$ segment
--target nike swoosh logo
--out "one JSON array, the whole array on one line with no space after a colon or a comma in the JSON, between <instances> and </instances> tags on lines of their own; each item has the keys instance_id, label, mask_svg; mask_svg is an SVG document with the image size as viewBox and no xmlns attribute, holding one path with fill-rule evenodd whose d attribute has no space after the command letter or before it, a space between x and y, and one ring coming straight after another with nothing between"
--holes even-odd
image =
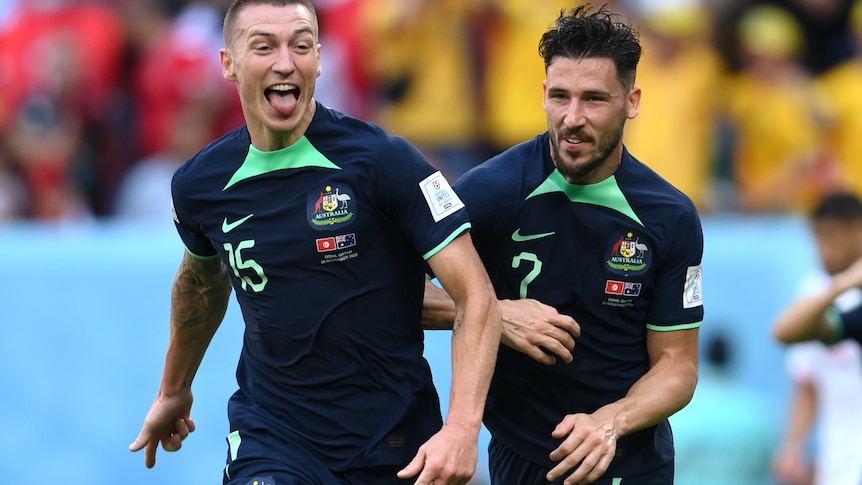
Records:
<instances>
[{"instance_id":1,"label":"nike swoosh logo","mask_svg":"<svg viewBox=\"0 0 862 485\"><path fill-rule=\"evenodd\" d=\"M520 227L511 235L513 241L518 242L523 242L542 238L556 234L554 233L556 232L538 233L540 234L522 235L520 232Z\"/></svg>"},{"instance_id":2,"label":"nike swoosh logo","mask_svg":"<svg viewBox=\"0 0 862 485\"><path fill-rule=\"evenodd\" d=\"M222 225L222 229L225 234L228 233L237 227L245 222L254 215L250 214L234 222L229 223L226 217L225 218Z\"/></svg>"}]
</instances>

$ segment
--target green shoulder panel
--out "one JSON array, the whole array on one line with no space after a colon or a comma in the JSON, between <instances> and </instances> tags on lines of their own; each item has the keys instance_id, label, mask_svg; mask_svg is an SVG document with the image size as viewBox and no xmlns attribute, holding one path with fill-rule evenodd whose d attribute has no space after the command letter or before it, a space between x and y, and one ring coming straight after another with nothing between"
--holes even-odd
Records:
<instances>
[{"instance_id":1,"label":"green shoulder panel","mask_svg":"<svg viewBox=\"0 0 862 485\"><path fill-rule=\"evenodd\" d=\"M573 202L603 206L623 214L642 226L643 224L628 202L618 185L614 175L596 184L584 185L578 185L570 184L559 171L555 169L544 182L528 195L527 199L544 194L556 192L562 192Z\"/></svg>"},{"instance_id":2,"label":"green shoulder panel","mask_svg":"<svg viewBox=\"0 0 862 485\"><path fill-rule=\"evenodd\" d=\"M338 166L327 158L315 148L305 136L292 145L279 150L268 152L261 151L250 145L247 156L240 167L233 175L223 190L226 190L240 181L274 171L307 167L319 167L340 170Z\"/></svg>"}]
</instances>

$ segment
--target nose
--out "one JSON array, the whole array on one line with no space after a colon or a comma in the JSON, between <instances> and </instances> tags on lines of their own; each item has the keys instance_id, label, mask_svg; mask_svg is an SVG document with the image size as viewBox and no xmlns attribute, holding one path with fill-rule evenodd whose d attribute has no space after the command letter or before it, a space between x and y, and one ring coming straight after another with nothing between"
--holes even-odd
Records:
<instances>
[{"instance_id":1,"label":"nose","mask_svg":"<svg viewBox=\"0 0 862 485\"><path fill-rule=\"evenodd\" d=\"M572 98L568 107L563 121L566 126L572 127L576 127L584 125L586 119L584 113L583 105L577 98Z\"/></svg>"},{"instance_id":2,"label":"nose","mask_svg":"<svg viewBox=\"0 0 862 485\"><path fill-rule=\"evenodd\" d=\"M281 46L276 53L276 59L272 66L273 71L285 74L289 74L294 70L295 66L292 58L292 54L288 46Z\"/></svg>"}]
</instances>

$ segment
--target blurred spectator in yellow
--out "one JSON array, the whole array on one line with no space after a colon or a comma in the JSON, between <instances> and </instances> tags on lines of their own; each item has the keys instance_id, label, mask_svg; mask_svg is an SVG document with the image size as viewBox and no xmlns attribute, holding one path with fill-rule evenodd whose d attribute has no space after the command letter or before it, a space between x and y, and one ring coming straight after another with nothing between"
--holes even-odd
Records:
<instances>
[{"instance_id":1,"label":"blurred spectator in yellow","mask_svg":"<svg viewBox=\"0 0 862 485\"><path fill-rule=\"evenodd\" d=\"M837 178L844 187L856 193L862 193L862 0L856 0L850 15L850 22L855 56L815 78L815 84L824 102L827 121L827 135L826 140L830 155L836 159L840 172Z\"/></svg>"},{"instance_id":2,"label":"blurred spectator in yellow","mask_svg":"<svg viewBox=\"0 0 862 485\"><path fill-rule=\"evenodd\" d=\"M802 28L806 42L801 57L802 64L811 72L816 75L851 57L851 47L848 36L848 27L847 20L853 0L758 0L762 3L772 3L784 8L796 18Z\"/></svg>"},{"instance_id":3,"label":"blurred spectator in yellow","mask_svg":"<svg viewBox=\"0 0 862 485\"><path fill-rule=\"evenodd\" d=\"M386 130L409 139L451 180L482 160L475 147L477 121L476 84L474 74L475 59L472 55L471 18L476 8L473 0L367 0L363 5L361 18L368 38L364 59L370 70L371 79L380 89L378 112L371 115L371 120L381 124ZM520 96L519 92L508 96Z\"/></svg>"},{"instance_id":4,"label":"blurred spectator in yellow","mask_svg":"<svg viewBox=\"0 0 862 485\"><path fill-rule=\"evenodd\" d=\"M799 58L804 39L797 21L785 11L775 6L757 5L747 8L739 22L737 32L742 68L729 79L724 101L732 137L731 168L738 195L739 209L745 212L786 212L807 210L823 188L831 184L827 171L821 168L823 162L818 109L809 73L800 65Z\"/></svg>"},{"instance_id":5,"label":"blurred spectator in yellow","mask_svg":"<svg viewBox=\"0 0 862 485\"><path fill-rule=\"evenodd\" d=\"M705 212L711 209L710 185L713 179L717 107L721 100L717 95L726 69L719 54L711 44L711 29L709 13L699 2L664 2L658 6L648 7L639 13L641 37L644 53L639 66L637 83L644 91L639 117L626 124L625 143L644 162L689 196L701 211Z\"/></svg>"},{"instance_id":6,"label":"blurred spectator in yellow","mask_svg":"<svg viewBox=\"0 0 862 485\"><path fill-rule=\"evenodd\" d=\"M537 41L554 21L561 11L576 7L584 2L565 0L481 0L483 4L480 48L483 67L480 74L482 83L480 104L484 115L481 121L481 136L491 156L547 130L546 114L542 109L542 84L545 78L542 59L538 54Z\"/></svg>"}]
</instances>

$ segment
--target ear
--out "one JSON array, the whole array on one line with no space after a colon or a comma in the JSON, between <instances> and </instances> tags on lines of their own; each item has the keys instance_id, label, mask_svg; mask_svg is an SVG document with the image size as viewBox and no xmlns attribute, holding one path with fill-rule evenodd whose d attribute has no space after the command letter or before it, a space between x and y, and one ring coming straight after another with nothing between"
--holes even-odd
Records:
<instances>
[{"instance_id":1,"label":"ear","mask_svg":"<svg viewBox=\"0 0 862 485\"><path fill-rule=\"evenodd\" d=\"M635 86L629 93L627 99L627 111L626 115L628 119L634 119L639 113L639 106L641 98L641 89L639 86Z\"/></svg>"},{"instance_id":2,"label":"ear","mask_svg":"<svg viewBox=\"0 0 862 485\"><path fill-rule=\"evenodd\" d=\"M543 107L547 113L547 101L548 83L547 79L545 80L544 80L542 84L543 92Z\"/></svg>"},{"instance_id":3,"label":"ear","mask_svg":"<svg viewBox=\"0 0 862 485\"><path fill-rule=\"evenodd\" d=\"M321 44L316 44L317 67L316 73L316 77L320 77L322 73L322 58L321 56L322 48Z\"/></svg>"},{"instance_id":4,"label":"ear","mask_svg":"<svg viewBox=\"0 0 862 485\"><path fill-rule=\"evenodd\" d=\"M223 77L227 80L232 82L236 82L236 76L232 56L229 50L223 47L220 51L220 60L223 71Z\"/></svg>"}]
</instances>

